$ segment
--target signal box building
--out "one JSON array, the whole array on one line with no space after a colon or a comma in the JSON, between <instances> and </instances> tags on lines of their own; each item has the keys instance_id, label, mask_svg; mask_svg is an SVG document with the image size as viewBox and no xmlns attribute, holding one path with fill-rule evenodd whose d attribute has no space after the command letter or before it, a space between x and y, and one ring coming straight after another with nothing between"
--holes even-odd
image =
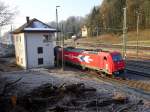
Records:
<instances>
[{"instance_id":1,"label":"signal box building","mask_svg":"<svg viewBox=\"0 0 150 112\"><path fill-rule=\"evenodd\" d=\"M56 45L54 40L56 31L57 30L44 23L36 19L29 20L29 17L26 18L27 22L26 23L17 29L13 32L14 38L15 49L16 59L16 64L26 69L42 67L53 67L54 65L54 50L53 52L55 45Z\"/></svg>"}]
</instances>

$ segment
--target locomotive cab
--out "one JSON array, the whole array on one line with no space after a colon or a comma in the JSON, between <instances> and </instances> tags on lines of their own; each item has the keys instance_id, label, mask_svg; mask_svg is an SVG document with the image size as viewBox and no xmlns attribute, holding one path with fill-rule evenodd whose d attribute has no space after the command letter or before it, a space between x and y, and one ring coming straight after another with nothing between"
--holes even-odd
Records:
<instances>
[{"instance_id":1,"label":"locomotive cab","mask_svg":"<svg viewBox=\"0 0 150 112\"><path fill-rule=\"evenodd\" d=\"M112 70L114 74L118 74L123 73L125 68L125 64L123 59L120 53L116 52L114 52L111 54L113 63L112 65L113 65L112 69L114 70Z\"/></svg>"}]
</instances>

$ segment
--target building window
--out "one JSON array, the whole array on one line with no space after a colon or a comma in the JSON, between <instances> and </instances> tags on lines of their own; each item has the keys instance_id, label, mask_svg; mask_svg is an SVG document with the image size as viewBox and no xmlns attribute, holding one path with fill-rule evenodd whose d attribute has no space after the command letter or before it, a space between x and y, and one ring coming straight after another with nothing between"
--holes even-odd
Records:
<instances>
[{"instance_id":1,"label":"building window","mask_svg":"<svg viewBox=\"0 0 150 112\"><path fill-rule=\"evenodd\" d=\"M44 37L43 42L51 42L52 40L52 34L48 34L50 35L43 35L43 39Z\"/></svg>"},{"instance_id":2,"label":"building window","mask_svg":"<svg viewBox=\"0 0 150 112\"><path fill-rule=\"evenodd\" d=\"M43 63L43 58L38 58L38 65L44 64Z\"/></svg>"},{"instance_id":3,"label":"building window","mask_svg":"<svg viewBox=\"0 0 150 112\"><path fill-rule=\"evenodd\" d=\"M43 47L38 47L37 51L39 55L40 54L43 53Z\"/></svg>"},{"instance_id":4,"label":"building window","mask_svg":"<svg viewBox=\"0 0 150 112\"><path fill-rule=\"evenodd\" d=\"M16 36L16 42L18 42L18 36Z\"/></svg>"},{"instance_id":5,"label":"building window","mask_svg":"<svg viewBox=\"0 0 150 112\"><path fill-rule=\"evenodd\" d=\"M20 37L20 43L21 41L21 35Z\"/></svg>"},{"instance_id":6,"label":"building window","mask_svg":"<svg viewBox=\"0 0 150 112\"><path fill-rule=\"evenodd\" d=\"M21 57L21 64L23 64L23 59Z\"/></svg>"},{"instance_id":7,"label":"building window","mask_svg":"<svg viewBox=\"0 0 150 112\"><path fill-rule=\"evenodd\" d=\"M18 63L19 61L19 57L17 55L16 59Z\"/></svg>"}]
</instances>

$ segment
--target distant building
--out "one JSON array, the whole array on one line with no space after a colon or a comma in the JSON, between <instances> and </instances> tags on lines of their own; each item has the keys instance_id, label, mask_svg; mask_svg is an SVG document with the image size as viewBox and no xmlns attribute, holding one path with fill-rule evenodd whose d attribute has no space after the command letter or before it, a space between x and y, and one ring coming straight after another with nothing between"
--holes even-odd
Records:
<instances>
[{"instance_id":1,"label":"distant building","mask_svg":"<svg viewBox=\"0 0 150 112\"><path fill-rule=\"evenodd\" d=\"M26 18L27 22L26 23L14 31L13 30L14 38L15 49L16 59L16 63L26 69L30 68L45 67L53 67L54 65L54 50L53 50L56 44L54 40L56 29L55 29L44 23L36 19L29 20L29 17Z\"/></svg>"},{"instance_id":2,"label":"distant building","mask_svg":"<svg viewBox=\"0 0 150 112\"><path fill-rule=\"evenodd\" d=\"M86 26L84 25L81 29L82 37L87 37L88 35L88 31Z\"/></svg>"},{"instance_id":3,"label":"distant building","mask_svg":"<svg viewBox=\"0 0 150 112\"><path fill-rule=\"evenodd\" d=\"M7 45L13 45L14 44L13 35L11 31L5 33L4 34L1 38L1 43Z\"/></svg>"}]
</instances>

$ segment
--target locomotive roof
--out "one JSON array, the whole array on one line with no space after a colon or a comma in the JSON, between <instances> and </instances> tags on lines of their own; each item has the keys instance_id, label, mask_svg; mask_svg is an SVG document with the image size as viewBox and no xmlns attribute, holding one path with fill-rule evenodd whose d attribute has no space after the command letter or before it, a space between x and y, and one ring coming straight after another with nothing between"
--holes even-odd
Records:
<instances>
[{"instance_id":1,"label":"locomotive roof","mask_svg":"<svg viewBox=\"0 0 150 112\"><path fill-rule=\"evenodd\" d=\"M65 51L76 52L83 53L94 54L98 54L100 52L110 53L111 55L115 55L119 53L120 52L114 51L105 51L101 49L89 49L77 48L71 47L67 47L63 49L67 50Z\"/></svg>"}]
</instances>

